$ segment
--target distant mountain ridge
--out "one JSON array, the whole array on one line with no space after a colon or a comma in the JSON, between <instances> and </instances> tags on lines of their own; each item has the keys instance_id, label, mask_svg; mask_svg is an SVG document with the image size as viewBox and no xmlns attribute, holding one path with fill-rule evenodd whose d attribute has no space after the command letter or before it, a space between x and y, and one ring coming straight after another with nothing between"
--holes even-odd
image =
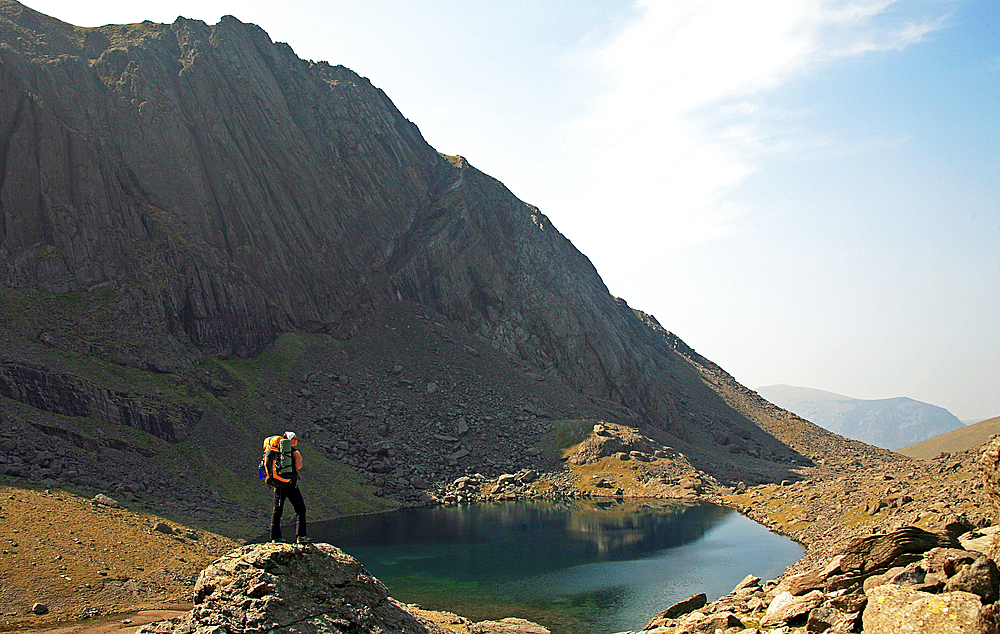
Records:
<instances>
[{"instance_id":1,"label":"distant mountain ridge","mask_svg":"<svg viewBox=\"0 0 1000 634\"><path fill-rule=\"evenodd\" d=\"M963 427L963 423L946 409L905 397L865 400L816 389L779 384L757 388L756 392L769 401L835 433L876 446L893 450L908 446Z\"/></svg>"}]
</instances>

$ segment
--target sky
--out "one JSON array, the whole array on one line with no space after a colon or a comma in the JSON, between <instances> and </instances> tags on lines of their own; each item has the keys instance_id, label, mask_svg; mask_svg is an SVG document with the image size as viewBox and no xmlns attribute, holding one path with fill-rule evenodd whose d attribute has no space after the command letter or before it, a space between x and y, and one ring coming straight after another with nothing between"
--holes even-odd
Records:
<instances>
[{"instance_id":1,"label":"sky","mask_svg":"<svg viewBox=\"0 0 1000 634\"><path fill-rule=\"evenodd\" d=\"M215 24L226 13L263 27L274 41L287 42L301 58L345 65L381 88L438 152L461 155L542 211L593 262L612 294L645 311L749 388L785 383L869 399L905 396L946 408L964 421L1000 416L1000 4L993 0L506 0L502 2L435 0L287 0L177 0L170 2L25 0L29 7L82 27L141 21L171 22L179 15Z\"/></svg>"}]
</instances>

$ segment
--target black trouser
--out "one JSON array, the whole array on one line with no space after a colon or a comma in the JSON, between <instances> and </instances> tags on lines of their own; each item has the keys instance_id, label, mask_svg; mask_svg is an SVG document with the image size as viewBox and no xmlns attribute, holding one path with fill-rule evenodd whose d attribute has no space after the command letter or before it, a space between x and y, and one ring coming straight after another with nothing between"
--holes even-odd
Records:
<instances>
[{"instance_id":1,"label":"black trouser","mask_svg":"<svg viewBox=\"0 0 1000 634\"><path fill-rule=\"evenodd\" d=\"M282 536L281 531L281 518L285 500L290 500L296 514L296 537L306 537L306 511L304 502L300 491L297 485L293 484L285 487L275 487L274 491L270 533L271 540L280 540Z\"/></svg>"}]
</instances>

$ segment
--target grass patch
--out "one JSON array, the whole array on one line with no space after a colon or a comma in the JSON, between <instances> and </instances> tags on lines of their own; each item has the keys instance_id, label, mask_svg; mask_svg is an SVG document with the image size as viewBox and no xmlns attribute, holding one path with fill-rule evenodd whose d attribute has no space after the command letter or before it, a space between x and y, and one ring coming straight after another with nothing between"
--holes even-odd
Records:
<instances>
[{"instance_id":1,"label":"grass patch","mask_svg":"<svg viewBox=\"0 0 1000 634\"><path fill-rule=\"evenodd\" d=\"M595 419L563 419L553 421L553 429L545 434L540 442L542 450L556 457L562 459L569 455L575 448L589 436L594 427L599 421Z\"/></svg>"},{"instance_id":2,"label":"grass patch","mask_svg":"<svg viewBox=\"0 0 1000 634\"><path fill-rule=\"evenodd\" d=\"M40 327L71 327L78 323L79 319L88 316L99 316L110 309L116 297L114 292L109 288L102 288L91 292L79 291L59 294L37 289L17 289L0 286L0 321L12 322L23 321L37 317L41 318Z\"/></svg>"},{"instance_id":3,"label":"grass patch","mask_svg":"<svg viewBox=\"0 0 1000 634\"><path fill-rule=\"evenodd\" d=\"M181 362L176 373L155 372L106 360L111 353L134 346L141 351L130 358L142 359L158 332L132 313L118 312L119 293L109 288L58 295L38 290L23 290L0 286L0 336L29 352L51 371L71 375L70 383L85 392L105 390L126 396L134 408L179 415L185 411L206 413L187 438L172 444L137 428L110 423L96 416L72 417L46 412L43 416L85 442L103 445L99 450L110 463L140 464L154 477L198 482L238 506L252 509L270 505L270 490L257 480L256 469L261 453L260 441L273 421L262 413L262 401L274 386L289 386L297 362L312 352L328 353L345 345L326 334L285 333L254 357L222 359L209 355L198 369ZM303 484L311 519L388 510L396 505L375 495L375 487L365 483L358 473L325 457L321 452L305 443L301 448L305 462ZM183 523L235 535L258 529L245 525L245 519L221 523L182 517ZM32 410L21 417L25 422L37 417L31 407L18 402L17 406ZM136 497L154 508L159 505L141 492Z\"/></svg>"},{"instance_id":4,"label":"grass patch","mask_svg":"<svg viewBox=\"0 0 1000 634\"><path fill-rule=\"evenodd\" d=\"M842 515L839 524L848 528L870 523L872 520L872 516L867 512L866 505L858 505Z\"/></svg>"},{"instance_id":5,"label":"grass patch","mask_svg":"<svg viewBox=\"0 0 1000 634\"><path fill-rule=\"evenodd\" d=\"M222 369L229 376L243 383L250 389L256 392L264 381L273 380L287 387L292 367L309 347L336 349L343 347L344 343L325 334L284 333L259 354L252 357L223 359L212 357L206 360L206 367Z\"/></svg>"},{"instance_id":6,"label":"grass patch","mask_svg":"<svg viewBox=\"0 0 1000 634\"><path fill-rule=\"evenodd\" d=\"M647 472L646 463L642 463L632 460L625 461L612 457L605 457L596 462L582 465L570 465L571 470L578 476L577 488L584 493L601 496L612 496L618 487L627 492L633 492L641 490L641 483ZM603 479L611 484L606 487L598 487L596 483Z\"/></svg>"}]
</instances>

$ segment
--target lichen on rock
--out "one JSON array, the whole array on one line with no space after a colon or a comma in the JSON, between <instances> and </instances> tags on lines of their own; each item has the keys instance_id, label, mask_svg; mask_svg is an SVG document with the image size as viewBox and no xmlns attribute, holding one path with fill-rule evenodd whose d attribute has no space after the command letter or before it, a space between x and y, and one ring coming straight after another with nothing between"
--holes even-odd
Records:
<instances>
[{"instance_id":1,"label":"lichen on rock","mask_svg":"<svg viewBox=\"0 0 1000 634\"><path fill-rule=\"evenodd\" d=\"M342 632L392 634L439 634L447 630L410 612L407 607L391 598L385 586L365 569L362 564L336 547L322 543L303 545L270 543L244 546L220 558L201 573L195 587L195 607L182 617L146 626L139 631L145 634L192 634L196 632L258 632L277 631L295 634L334 634Z\"/></svg>"}]
</instances>

